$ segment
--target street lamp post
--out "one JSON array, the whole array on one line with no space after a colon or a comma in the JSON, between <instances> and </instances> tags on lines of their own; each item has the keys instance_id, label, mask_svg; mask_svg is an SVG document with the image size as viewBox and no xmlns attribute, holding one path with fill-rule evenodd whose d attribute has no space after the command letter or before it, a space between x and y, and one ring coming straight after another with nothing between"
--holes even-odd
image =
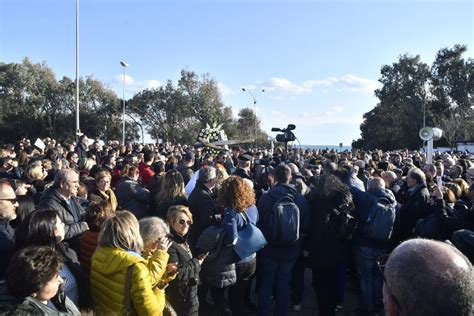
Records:
<instances>
[{"instance_id":1,"label":"street lamp post","mask_svg":"<svg viewBox=\"0 0 474 316\"><path fill-rule=\"evenodd\" d=\"M79 0L76 0L76 61L76 95L76 129L75 133L76 137L76 142L78 142L78 139L81 134L80 130L79 111Z\"/></svg>"},{"instance_id":2,"label":"street lamp post","mask_svg":"<svg viewBox=\"0 0 474 316\"><path fill-rule=\"evenodd\" d=\"M257 102L256 97L251 91L244 88L242 88L242 91L245 92L249 93L253 100L254 110L254 116L255 114L254 122L254 126L255 142L255 146L256 150L258 150L257 133L257 115L256 106ZM261 89L261 92L263 93L266 91L263 89Z\"/></svg>"},{"instance_id":3,"label":"street lamp post","mask_svg":"<svg viewBox=\"0 0 474 316\"><path fill-rule=\"evenodd\" d=\"M123 86L122 84L123 92L122 100L123 106L123 117L122 139L122 144L125 145L125 71L128 66L129 68L129 64L124 61L121 61L120 63L123 68Z\"/></svg>"}]
</instances>

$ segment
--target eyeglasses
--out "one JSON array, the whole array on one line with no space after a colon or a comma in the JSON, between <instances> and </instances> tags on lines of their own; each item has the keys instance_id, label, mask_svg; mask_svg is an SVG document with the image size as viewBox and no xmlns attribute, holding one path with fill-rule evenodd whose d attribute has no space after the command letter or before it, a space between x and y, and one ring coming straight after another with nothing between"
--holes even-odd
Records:
<instances>
[{"instance_id":1,"label":"eyeglasses","mask_svg":"<svg viewBox=\"0 0 474 316\"><path fill-rule=\"evenodd\" d=\"M384 274L384 270L389 257L389 254L385 255L384 255L377 258L376 263L377 261L377 266L381 274L386 288L390 294L394 301L400 311L402 311L401 305L399 303L397 299L394 295L392 290L391 290L386 278Z\"/></svg>"},{"instance_id":2,"label":"eyeglasses","mask_svg":"<svg viewBox=\"0 0 474 316\"><path fill-rule=\"evenodd\" d=\"M1 200L5 201L9 201L13 204L16 204L17 203L17 199L15 198L11 198L13 199L0 199Z\"/></svg>"},{"instance_id":3,"label":"eyeglasses","mask_svg":"<svg viewBox=\"0 0 474 316\"><path fill-rule=\"evenodd\" d=\"M183 219L181 219L177 222L181 225L183 225L188 224L186 225L191 226L192 222L189 220L187 221Z\"/></svg>"}]
</instances>

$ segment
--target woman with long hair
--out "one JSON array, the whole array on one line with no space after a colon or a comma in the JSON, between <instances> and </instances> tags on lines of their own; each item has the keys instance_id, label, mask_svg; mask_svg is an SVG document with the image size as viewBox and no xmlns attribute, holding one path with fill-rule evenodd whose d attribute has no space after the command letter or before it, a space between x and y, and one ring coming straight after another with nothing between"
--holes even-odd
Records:
<instances>
[{"instance_id":1,"label":"woman with long hair","mask_svg":"<svg viewBox=\"0 0 474 316\"><path fill-rule=\"evenodd\" d=\"M160 304L153 290L156 280L153 273L148 268L149 262L141 255L143 248L143 240L140 234L139 225L136 217L130 211L118 211L115 216L106 220L100 233L98 247L92 258L90 281L94 307L97 314L105 315L129 313L140 315L162 315L164 304ZM130 299L130 310L126 310L125 297ZM166 267L165 257L161 257L159 264Z\"/></svg>"},{"instance_id":2,"label":"woman with long hair","mask_svg":"<svg viewBox=\"0 0 474 316\"><path fill-rule=\"evenodd\" d=\"M348 209L352 203L352 196L348 186L343 183L339 178L331 174L326 174L321 176L315 189L310 193L311 227L309 238L309 245L312 273L313 271L313 286L315 290L318 301L318 309L320 315L334 315L337 302L338 288L338 272L340 267L344 266L348 242L344 237L340 235L340 217L337 216L344 209Z\"/></svg>"},{"instance_id":3,"label":"woman with long hair","mask_svg":"<svg viewBox=\"0 0 474 316\"><path fill-rule=\"evenodd\" d=\"M53 210L38 210L27 216L17 229L15 233L15 252L24 248L32 246L48 246L57 250L65 259L64 263L61 267L60 274L63 279L67 279L64 289L65 293L74 304L82 308L86 309L90 307L90 297L87 278L81 268L75 252L69 248L68 244L63 242L65 233L64 228L64 224L61 220L57 212Z\"/></svg>"},{"instance_id":4,"label":"woman with long hair","mask_svg":"<svg viewBox=\"0 0 474 316\"><path fill-rule=\"evenodd\" d=\"M185 192L184 182L181 174L176 170L170 170L166 172L162 185L161 189L156 199L158 202L156 209L156 215L162 219L166 219L168 210L170 206L177 205L187 205L187 200Z\"/></svg>"}]
</instances>

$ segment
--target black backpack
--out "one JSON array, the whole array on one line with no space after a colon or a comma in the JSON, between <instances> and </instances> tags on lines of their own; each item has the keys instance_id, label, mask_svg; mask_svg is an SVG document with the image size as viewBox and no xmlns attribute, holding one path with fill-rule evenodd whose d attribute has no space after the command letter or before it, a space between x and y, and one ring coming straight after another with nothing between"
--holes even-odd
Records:
<instances>
[{"instance_id":1,"label":"black backpack","mask_svg":"<svg viewBox=\"0 0 474 316\"><path fill-rule=\"evenodd\" d=\"M394 205L385 197L381 197L374 201L374 203L370 210L369 215L365 224L365 233L368 238L379 241L387 241L391 238L396 218L396 209Z\"/></svg>"},{"instance_id":2,"label":"black backpack","mask_svg":"<svg viewBox=\"0 0 474 316\"><path fill-rule=\"evenodd\" d=\"M299 208L296 204L292 195L285 195L274 202L271 212L268 213L263 220L262 227L262 231L269 244L274 245L290 245L299 240L300 220L300 213Z\"/></svg>"}]
</instances>

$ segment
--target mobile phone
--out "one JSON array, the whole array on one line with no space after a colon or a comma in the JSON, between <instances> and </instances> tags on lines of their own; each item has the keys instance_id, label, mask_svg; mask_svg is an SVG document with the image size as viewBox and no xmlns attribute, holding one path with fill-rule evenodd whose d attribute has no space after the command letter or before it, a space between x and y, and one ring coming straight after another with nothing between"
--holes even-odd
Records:
<instances>
[{"instance_id":1,"label":"mobile phone","mask_svg":"<svg viewBox=\"0 0 474 316\"><path fill-rule=\"evenodd\" d=\"M209 252L206 252L206 253L199 255L198 259L200 259L201 260L206 258L209 254Z\"/></svg>"},{"instance_id":2,"label":"mobile phone","mask_svg":"<svg viewBox=\"0 0 474 316\"><path fill-rule=\"evenodd\" d=\"M438 188L440 188L441 190L442 184L442 176L437 176L436 179Z\"/></svg>"}]
</instances>

